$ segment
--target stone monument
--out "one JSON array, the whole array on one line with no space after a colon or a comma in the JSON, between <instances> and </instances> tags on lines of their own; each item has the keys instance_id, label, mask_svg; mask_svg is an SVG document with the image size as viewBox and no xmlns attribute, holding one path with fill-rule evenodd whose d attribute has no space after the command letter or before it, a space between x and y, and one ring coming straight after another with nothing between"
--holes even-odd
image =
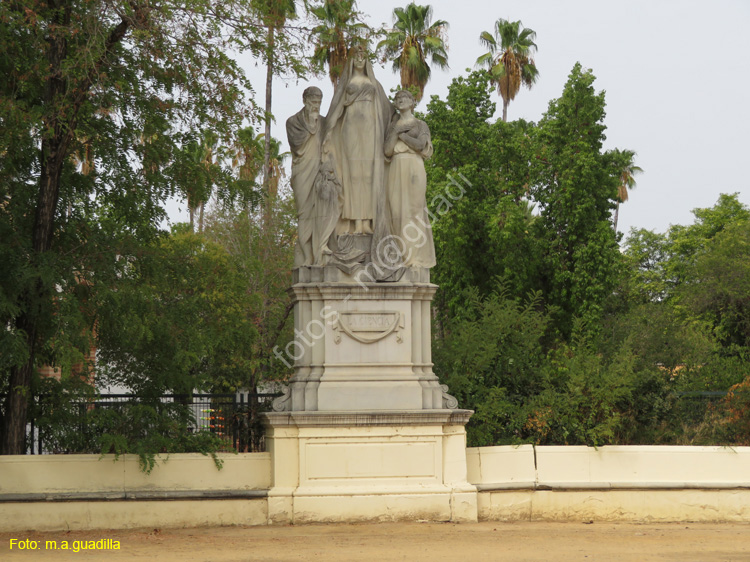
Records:
<instances>
[{"instance_id":1,"label":"stone monument","mask_svg":"<svg viewBox=\"0 0 750 562\"><path fill-rule=\"evenodd\" d=\"M326 117L320 115L320 89L308 87L303 94L304 109L287 120L287 133L293 157L291 181L299 216L299 233L291 293L294 303L295 339L279 359L294 360L294 375L266 418L268 448L273 458L273 483L269 498L269 522L393 519L476 520L476 489L466 482L465 425L472 412L458 409L456 401L432 371L431 353L430 304L438 286L430 283L430 268L435 265L434 243L426 208L424 160L433 154L429 128L412 114L415 99L406 91L398 91L392 104L377 79L363 49L354 48L350 53Z\"/></svg>"}]
</instances>

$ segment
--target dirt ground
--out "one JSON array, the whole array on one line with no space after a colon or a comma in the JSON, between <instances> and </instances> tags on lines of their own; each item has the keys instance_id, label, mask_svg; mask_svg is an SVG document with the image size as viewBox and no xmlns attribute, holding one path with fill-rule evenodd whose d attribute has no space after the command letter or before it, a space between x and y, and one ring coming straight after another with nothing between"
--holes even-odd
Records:
<instances>
[{"instance_id":1,"label":"dirt ground","mask_svg":"<svg viewBox=\"0 0 750 562\"><path fill-rule=\"evenodd\" d=\"M554 523L530 522L514 523L483 522L478 524L416 523L237 527L159 530L110 531L0 534L0 560L95 560L234 561L281 561L312 560L341 561L375 560L380 561L463 561L478 562L482 560L533 561L573 561L586 560L609 561L750 561L750 524L694 524ZM120 550L82 550L78 552L46 549L46 541L67 542L72 550L75 541L110 539L120 541ZM10 539L29 539L39 541L37 550L10 550Z\"/></svg>"}]
</instances>

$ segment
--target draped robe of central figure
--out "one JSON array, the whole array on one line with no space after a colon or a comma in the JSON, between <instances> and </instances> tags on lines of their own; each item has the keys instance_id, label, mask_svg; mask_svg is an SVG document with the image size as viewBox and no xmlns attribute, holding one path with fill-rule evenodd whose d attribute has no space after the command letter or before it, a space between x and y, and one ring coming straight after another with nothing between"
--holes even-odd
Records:
<instances>
[{"instance_id":1,"label":"draped robe of central figure","mask_svg":"<svg viewBox=\"0 0 750 562\"><path fill-rule=\"evenodd\" d=\"M373 220L374 233L387 235L387 219L385 215L385 161L383 149L386 129L395 111L379 82L374 77L371 63L367 60L363 71L365 80L354 80L354 57L350 56L335 92L326 119L326 133L322 149L324 161L330 158L343 191L343 199L341 219L346 221L359 220Z\"/></svg>"}]
</instances>

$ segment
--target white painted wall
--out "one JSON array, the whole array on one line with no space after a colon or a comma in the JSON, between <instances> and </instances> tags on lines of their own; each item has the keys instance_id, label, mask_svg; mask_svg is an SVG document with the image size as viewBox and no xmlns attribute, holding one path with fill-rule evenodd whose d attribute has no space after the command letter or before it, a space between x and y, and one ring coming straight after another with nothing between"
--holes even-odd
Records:
<instances>
[{"instance_id":1,"label":"white painted wall","mask_svg":"<svg viewBox=\"0 0 750 562\"><path fill-rule=\"evenodd\" d=\"M750 487L750 447L640 446L606 446L598 448L582 446L541 446L523 445L518 447L508 446L473 448L467 449L468 480L482 489L616 489L639 488L659 489L672 488L688 488L721 489Z\"/></svg>"},{"instance_id":2,"label":"white painted wall","mask_svg":"<svg viewBox=\"0 0 750 562\"><path fill-rule=\"evenodd\" d=\"M518 446L467 448L467 481L478 489L477 505L480 520L631 521L750 521L750 447L607 446L596 449L587 447L542 447ZM112 456L80 455L0 456L0 531L130 528L141 527L184 527L206 525L253 525L269 523L268 493L272 483L272 453L233 454L221 454L225 467L218 472L211 458L198 454L174 454L149 475L141 473L136 456L125 456L114 463ZM285 459L274 459L283 466Z\"/></svg>"},{"instance_id":3,"label":"white painted wall","mask_svg":"<svg viewBox=\"0 0 750 562\"><path fill-rule=\"evenodd\" d=\"M691 521L717 522L750 520L750 447L630 446L607 446L599 448L572 446L518 446L467 448L468 480L479 489L478 514L480 520L625 521L660 522Z\"/></svg>"}]
</instances>

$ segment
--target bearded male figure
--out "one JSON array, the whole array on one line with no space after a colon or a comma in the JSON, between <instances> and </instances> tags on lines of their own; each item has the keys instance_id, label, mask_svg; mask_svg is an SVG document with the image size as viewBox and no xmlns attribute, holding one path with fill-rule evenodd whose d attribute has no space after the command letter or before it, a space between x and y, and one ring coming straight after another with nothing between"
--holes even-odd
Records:
<instances>
[{"instance_id":1,"label":"bearded male figure","mask_svg":"<svg viewBox=\"0 0 750 562\"><path fill-rule=\"evenodd\" d=\"M315 226L315 195L313 186L320 166L322 134L325 126L325 118L319 114L322 100L322 92L319 88L312 86L305 89L303 93L303 108L286 121L287 135L292 154L292 173L290 181L296 204L298 219L298 238L295 250L294 267L309 266L314 263L313 238Z\"/></svg>"}]
</instances>

